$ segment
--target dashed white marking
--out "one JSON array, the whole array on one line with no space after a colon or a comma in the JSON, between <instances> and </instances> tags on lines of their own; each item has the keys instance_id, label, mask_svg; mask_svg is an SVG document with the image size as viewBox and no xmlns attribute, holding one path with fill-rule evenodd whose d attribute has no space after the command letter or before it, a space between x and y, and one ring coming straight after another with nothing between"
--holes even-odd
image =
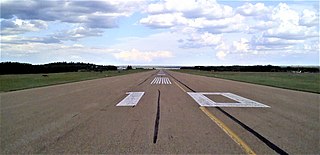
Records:
<instances>
[{"instance_id":1,"label":"dashed white marking","mask_svg":"<svg viewBox=\"0 0 320 155\"><path fill-rule=\"evenodd\" d=\"M196 93L192 92L188 92L188 93L200 106L211 107L271 107L264 104L248 99L231 93L212 92L202 92ZM240 103L221 103L215 102L203 95L221 95L228 98L238 102Z\"/></svg>"},{"instance_id":2,"label":"dashed white marking","mask_svg":"<svg viewBox=\"0 0 320 155\"><path fill-rule=\"evenodd\" d=\"M139 101L144 94L144 92L128 92L125 94L129 94L129 95L125 97L122 101L117 104L116 106L135 106Z\"/></svg>"},{"instance_id":3,"label":"dashed white marking","mask_svg":"<svg viewBox=\"0 0 320 155\"><path fill-rule=\"evenodd\" d=\"M150 84L172 84L169 78L167 77L155 77L151 82Z\"/></svg>"},{"instance_id":4,"label":"dashed white marking","mask_svg":"<svg viewBox=\"0 0 320 155\"><path fill-rule=\"evenodd\" d=\"M172 84L170 80L169 79L168 77L167 82L168 80L168 84Z\"/></svg>"},{"instance_id":5,"label":"dashed white marking","mask_svg":"<svg viewBox=\"0 0 320 155\"><path fill-rule=\"evenodd\" d=\"M156 78L154 78L151 83L154 83L156 80Z\"/></svg>"}]
</instances>

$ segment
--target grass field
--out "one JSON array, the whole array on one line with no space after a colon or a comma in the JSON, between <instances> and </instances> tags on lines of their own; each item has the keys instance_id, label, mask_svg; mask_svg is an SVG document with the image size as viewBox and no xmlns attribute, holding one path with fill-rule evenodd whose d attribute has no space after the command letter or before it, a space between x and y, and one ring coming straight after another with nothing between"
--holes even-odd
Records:
<instances>
[{"instance_id":1,"label":"grass field","mask_svg":"<svg viewBox=\"0 0 320 155\"><path fill-rule=\"evenodd\" d=\"M0 85L1 83L0 92L2 92L11 91L25 89L38 87L59 84L73 82L81 81L85 80L101 78L106 77L116 76L145 71L146 70L124 70L119 72L117 71L106 71L99 73L101 72L74 72L60 73L38 74L26 74L4 75L0 75ZM44 77L43 75L49 75Z\"/></svg>"},{"instance_id":2,"label":"grass field","mask_svg":"<svg viewBox=\"0 0 320 155\"><path fill-rule=\"evenodd\" d=\"M296 74L298 73L280 72L212 72L208 71L188 70L177 70L177 71L185 73L211 77L220 78L238 81L251 83L270 86L289 89L316 93L320 93L320 74L318 73L304 73Z\"/></svg>"}]
</instances>

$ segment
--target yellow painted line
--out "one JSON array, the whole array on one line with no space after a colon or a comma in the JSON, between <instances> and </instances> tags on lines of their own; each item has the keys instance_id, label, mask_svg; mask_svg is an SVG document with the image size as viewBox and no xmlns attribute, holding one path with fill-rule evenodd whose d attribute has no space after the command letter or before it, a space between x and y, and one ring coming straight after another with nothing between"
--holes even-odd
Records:
<instances>
[{"instance_id":1,"label":"yellow painted line","mask_svg":"<svg viewBox=\"0 0 320 155\"><path fill-rule=\"evenodd\" d=\"M242 148L247 154L254 155L256 154L247 144L228 127L221 121L211 113L206 109L208 108L202 107L199 108L213 121L223 130L226 134Z\"/></svg>"},{"instance_id":2,"label":"yellow painted line","mask_svg":"<svg viewBox=\"0 0 320 155\"><path fill-rule=\"evenodd\" d=\"M185 92L186 92L185 89L184 89L175 81L173 81L179 88Z\"/></svg>"}]
</instances>

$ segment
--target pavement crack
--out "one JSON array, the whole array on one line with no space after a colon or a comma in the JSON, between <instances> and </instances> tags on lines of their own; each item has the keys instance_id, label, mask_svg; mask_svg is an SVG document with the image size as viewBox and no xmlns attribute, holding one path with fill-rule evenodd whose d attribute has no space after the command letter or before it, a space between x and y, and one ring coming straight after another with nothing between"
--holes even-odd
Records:
<instances>
[{"instance_id":1,"label":"pavement crack","mask_svg":"<svg viewBox=\"0 0 320 155\"><path fill-rule=\"evenodd\" d=\"M160 114L160 90L158 90L158 97L157 106L157 110L155 122L154 132L153 141L154 145L157 141L158 135L159 126Z\"/></svg>"}]
</instances>

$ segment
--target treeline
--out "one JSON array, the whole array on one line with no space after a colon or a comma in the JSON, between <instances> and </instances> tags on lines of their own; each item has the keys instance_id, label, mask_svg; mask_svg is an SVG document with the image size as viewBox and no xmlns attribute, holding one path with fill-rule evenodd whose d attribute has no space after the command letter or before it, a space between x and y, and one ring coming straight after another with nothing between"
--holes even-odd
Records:
<instances>
[{"instance_id":1,"label":"treeline","mask_svg":"<svg viewBox=\"0 0 320 155\"><path fill-rule=\"evenodd\" d=\"M1 62L0 65L0 74L20 74L41 73L53 73L68 72L89 71L98 71L100 72L110 70L117 70L117 68L118 67L109 65L109 66L91 64L89 63L79 63L69 62L71 63L65 62L58 62L41 65L34 65L26 63L12 62Z\"/></svg>"},{"instance_id":2,"label":"treeline","mask_svg":"<svg viewBox=\"0 0 320 155\"><path fill-rule=\"evenodd\" d=\"M186 67L182 67L179 69L189 69L207 71L217 71L221 72L225 71L240 72L313 72L311 73L319 72L319 67L304 67L298 66L300 67L286 66L275 66L269 65L265 66L259 65L255 65L257 66L202 66Z\"/></svg>"}]
</instances>

